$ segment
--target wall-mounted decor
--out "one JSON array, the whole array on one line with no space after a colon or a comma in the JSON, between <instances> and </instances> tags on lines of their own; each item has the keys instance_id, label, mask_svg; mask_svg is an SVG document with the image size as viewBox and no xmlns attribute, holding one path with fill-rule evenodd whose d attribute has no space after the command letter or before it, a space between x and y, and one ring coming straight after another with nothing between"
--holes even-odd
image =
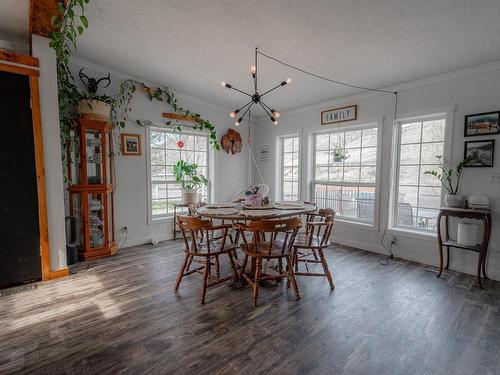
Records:
<instances>
[{"instance_id":1,"label":"wall-mounted decor","mask_svg":"<svg viewBox=\"0 0 500 375\"><path fill-rule=\"evenodd\" d=\"M229 154L230 150L233 155L234 155L242 151L242 139L240 134L236 131L230 128L229 128L227 132L221 139L222 148Z\"/></svg>"},{"instance_id":2,"label":"wall-mounted decor","mask_svg":"<svg viewBox=\"0 0 500 375\"><path fill-rule=\"evenodd\" d=\"M261 162L268 161L269 159L269 146L267 145L260 147L260 160Z\"/></svg>"},{"instance_id":3,"label":"wall-mounted decor","mask_svg":"<svg viewBox=\"0 0 500 375\"><path fill-rule=\"evenodd\" d=\"M482 141L466 141L464 147L464 159L470 159L465 166L468 167L493 167L494 159L494 154L495 140L486 140Z\"/></svg>"},{"instance_id":4,"label":"wall-mounted decor","mask_svg":"<svg viewBox=\"0 0 500 375\"><path fill-rule=\"evenodd\" d=\"M500 134L500 128L499 124L500 116L500 110L495 112L484 113L469 115L465 115L464 134L465 137L470 136L476 136L496 134Z\"/></svg>"},{"instance_id":5,"label":"wall-mounted decor","mask_svg":"<svg viewBox=\"0 0 500 375\"><path fill-rule=\"evenodd\" d=\"M121 135L122 151L122 155L141 155L141 135L139 134L130 134L122 133Z\"/></svg>"},{"instance_id":6,"label":"wall-mounted decor","mask_svg":"<svg viewBox=\"0 0 500 375\"><path fill-rule=\"evenodd\" d=\"M352 121L357 119L357 105L342 107L324 111L321 112L321 125L331 124L336 123L348 121Z\"/></svg>"}]
</instances>

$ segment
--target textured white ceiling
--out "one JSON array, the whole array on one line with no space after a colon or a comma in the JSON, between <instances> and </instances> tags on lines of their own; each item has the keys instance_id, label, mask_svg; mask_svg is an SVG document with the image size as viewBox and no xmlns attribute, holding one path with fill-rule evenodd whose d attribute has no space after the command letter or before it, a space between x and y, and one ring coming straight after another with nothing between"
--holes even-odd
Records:
<instances>
[{"instance_id":1,"label":"textured white ceiling","mask_svg":"<svg viewBox=\"0 0 500 375\"><path fill-rule=\"evenodd\" d=\"M24 42L28 42L29 34L29 0L0 0L0 39L10 40Z\"/></svg>"},{"instance_id":2,"label":"textured white ceiling","mask_svg":"<svg viewBox=\"0 0 500 375\"><path fill-rule=\"evenodd\" d=\"M191 94L228 108L245 102L246 97L220 87L220 80L226 80L245 90L252 90L252 82L248 71L253 62L254 48L310 70L336 79L371 87L382 87L500 59L500 0L494 0L266 0L92 0L86 8L91 27L80 40L77 57ZM261 92L287 77L292 77L294 83L268 95L267 102L275 109L286 110L352 94L359 90L340 87L308 77L261 57L259 73ZM0 0L0 32L24 36L27 32L27 0Z\"/></svg>"}]
</instances>

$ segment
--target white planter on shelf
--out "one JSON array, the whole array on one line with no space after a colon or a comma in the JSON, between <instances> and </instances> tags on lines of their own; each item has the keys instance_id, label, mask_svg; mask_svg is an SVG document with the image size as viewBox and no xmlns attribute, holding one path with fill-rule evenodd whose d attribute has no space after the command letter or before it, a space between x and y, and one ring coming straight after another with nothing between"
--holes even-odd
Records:
<instances>
[{"instance_id":1,"label":"white planter on shelf","mask_svg":"<svg viewBox=\"0 0 500 375\"><path fill-rule=\"evenodd\" d=\"M197 200L197 195L198 189L184 189L186 190L181 190L181 195L183 204L196 204Z\"/></svg>"},{"instance_id":2,"label":"white planter on shelf","mask_svg":"<svg viewBox=\"0 0 500 375\"><path fill-rule=\"evenodd\" d=\"M463 206L464 202L464 196L462 195L454 194L456 195L446 194L445 197L445 202L447 207L451 207L458 208Z\"/></svg>"}]
</instances>

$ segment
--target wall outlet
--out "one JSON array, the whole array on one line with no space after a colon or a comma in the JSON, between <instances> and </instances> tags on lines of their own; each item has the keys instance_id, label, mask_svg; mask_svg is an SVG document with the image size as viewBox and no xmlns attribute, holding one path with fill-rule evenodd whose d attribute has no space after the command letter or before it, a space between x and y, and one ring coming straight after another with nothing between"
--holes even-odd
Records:
<instances>
[{"instance_id":1,"label":"wall outlet","mask_svg":"<svg viewBox=\"0 0 500 375\"><path fill-rule=\"evenodd\" d=\"M121 228L121 232L124 233L128 233L128 227L126 226L122 226Z\"/></svg>"},{"instance_id":2,"label":"wall outlet","mask_svg":"<svg viewBox=\"0 0 500 375\"><path fill-rule=\"evenodd\" d=\"M490 176L489 182L492 183L500 183L500 170L496 170L495 172L494 170Z\"/></svg>"}]
</instances>

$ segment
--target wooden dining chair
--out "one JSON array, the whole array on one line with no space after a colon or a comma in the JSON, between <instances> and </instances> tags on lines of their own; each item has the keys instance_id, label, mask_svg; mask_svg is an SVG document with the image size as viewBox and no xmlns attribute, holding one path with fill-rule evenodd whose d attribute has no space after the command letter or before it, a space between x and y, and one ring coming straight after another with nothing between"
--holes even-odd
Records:
<instances>
[{"instance_id":1,"label":"wooden dining chair","mask_svg":"<svg viewBox=\"0 0 500 375\"><path fill-rule=\"evenodd\" d=\"M184 248L185 256L176 280L175 289L177 292L184 276L186 276L195 272L202 274L201 304L205 304L205 299L207 288L214 286L231 279L239 283L239 276L236 269L233 256L236 246L232 244L226 244L227 234L232 225L220 225L216 226L209 220L204 220L194 216L178 216L177 218L184 242ZM220 272L219 256L226 254L228 256L233 275L221 277ZM218 240L214 240L210 234L215 230L222 230L222 237ZM203 265L190 270L192 263L200 263ZM212 275L212 266L215 266L215 275Z\"/></svg>"},{"instance_id":2,"label":"wooden dining chair","mask_svg":"<svg viewBox=\"0 0 500 375\"><path fill-rule=\"evenodd\" d=\"M300 300L300 295L294 274L292 257L293 253L293 243L298 230L301 225L301 221L297 217L280 220L265 220L251 221L248 225L240 223L236 225L239 231L239 237L241 241L240 247L244 254L244 258L241 266L240 277L248 282L253 287L253 306L256 308L259 290L259 282L262 280L278 280L287 279L287 285L292 285L297 300ZM270 269L274 274L269 274L261 269L263 260L277 260L278 264L276 270ZM249 257L255 262L253 267L254 275L245 273ZM279 240L275 238L278 233L282 234ZM246 234L251 233L251 238L247 238ZM285 267L283 267L283 260L287 261Z\"/></svg>"},{"instance_id":3,"label":"wooden dining chair","mask_svg":"<svg viewBox=\"0 0 500 375\"><path fill-rule=\"evenodd\" d=\"M306 231L297 235L293 244L294 250L293 261L295 269L295 275L304 276L322 276L326 277L330 285L331 289L335 288L334 284L323 250L332 244L329 239L332 230L335 214L333 209L325 208L327 209L321 209L316 213L308 214L309 221L306 224ZM321 264L323 268L323 273L311 272L308 266L310 263L315 264ZM304 263L305 271L299 271L299 263Z\"/></svg>"}]
</instances>

